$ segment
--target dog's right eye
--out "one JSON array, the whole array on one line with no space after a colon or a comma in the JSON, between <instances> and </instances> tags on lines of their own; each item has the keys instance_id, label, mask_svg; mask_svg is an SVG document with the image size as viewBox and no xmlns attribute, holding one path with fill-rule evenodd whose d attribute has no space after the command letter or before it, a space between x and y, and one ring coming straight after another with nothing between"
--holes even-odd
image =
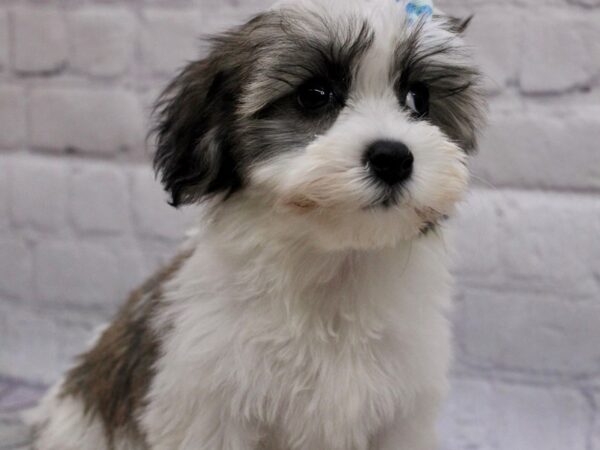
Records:
<instances>
[{"instance_id":1,"label":"dog's right eye","mask_svg":"<svg viewBox=\"0 0 600 450\"><path fill-rule=\"evenodd\" d=\"M332 102L334 96L332 88L324 81L318 80L314 80L304 84L298 89L297 98L298 105L303 109L309 111L316 111L326 106Z\"/></svg>"}]
</instances>

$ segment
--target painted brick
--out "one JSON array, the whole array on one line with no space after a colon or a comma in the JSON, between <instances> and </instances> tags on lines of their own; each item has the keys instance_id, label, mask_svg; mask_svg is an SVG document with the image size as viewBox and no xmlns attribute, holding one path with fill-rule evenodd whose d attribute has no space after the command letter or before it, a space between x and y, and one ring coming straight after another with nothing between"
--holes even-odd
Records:
<instances>
[{"instance_id":1,"label":"painted brick","mask_svg":"<svg viewBox=\"0 0 600 450\"><path fill-rule=\"evenodd\" d=\"M104 245L71 241L49 242L44 241L37 244L34 257L35 283L36 297L38 301L56 305L67 304L83 306L90 305L105 307L114 305L118 295L117 283L119 278L118 263L114 254L106 249Z\"/></svg>"},{"instance_id":2,"label":"painted brick","mask_svg":"<svg viewBox=\"0 0 600 450\"><path fill-rule=\"evenodd\" d=\"M527 294L506 288L500 291L469 289L459 305L457 328L457 337L464 352L460 357L479 367L509 371L513 370L544 374L578 377L595 373L600 370L600 349L597 344L600 338L600 305L592 303L563 301L550 294Z\"/></svg>"},{"instance_id":3,"label":"painted brick","mask_svg":"<svg viewBox=\"0 0 600 450\"><path fill-rule=\"evenodd\" d=\"M452 228L456 243L456 257L457 269L462 279L475 280L486 279L496 272L499 265L499 231L498 227L499 219L498 206L499 196L489 191L472 191L460 207Z\"/></svg>"},{"instance_id":4,"label":"painted brick","mask_svg":"<svg viewBox=\"0 0 600 450\"><path fill-rule=\"evenodd\" d=\"M10 208L9 204L10 200L9 195L9 175L8 164L11 159L7 157L0 157L0 233L5 233L9 230L10 224Z\"/></svg>"},{"instance_id":5,"label":"painted brick","mask_svg":"<svg viewBox=\"0 0 600 450\"><path fill-rule=\"evenodd\" d=\"M132 173L133 179L133 188L132 201L134 217L136 227L143 236L172 240L179 240L183 238L186 219L186 213L171 207L167 204L167 198L160 184L153 175L151 170L145 168L141 169L137 169Z\"/></svg>"},{"instance_id":6,"label":"painted brick","mask_svg":"<svg viewBox=\"0 0 600 450\"><path fill-rule=\"evenodd\" d=\"M593 75L593 57L590 53L590 46L580 31L580 24L576 21L570 20L568 15L560 14L555 17L539 17L527 19L523 36L520 80L522 89L528 93L556 92L567 89L582 86L590 82Z\"/></svg>"},{"instance_id":7,"label":"painted brick","mask_svg":"<svg viewBox=\"0 0 600 450\"><path fill-rule=\"evenodd\" d=\"M587 450L586 437L590 411L583 396L573 390L550 388L539 388L515 385L493 384L485 381L469 380L460 380L454 383L451 400L447 406L442 427L446 438L443 446L443 450L531 450L535 449L556 450Z\"/></svg>"},{"instance_id":8,"label":"painted brick","mask_svg":"<svg viewBox=\"0 0 600 450\"><path fill-rule=\"evenodd\" d=\"M493 5L499 4L490 0L437 0L434 4L447 14L452 14L456 15L454 11L459 11L463 12L466 10L477 15L482 11ZM534 7L558 7L575 9L571 3L591 1L597 0L509 0L504 3L508 6L514 6L519 8L521 15L531 15L530 10ZM537 14L537 16L546 16L551 15L555 10L548 8L541 14Z\"/></svg>"},{"instance_id":9,"label":"painted brick","mask_svg":"<svg viewBox=\"0 0 600 450\"><path fill-rule=\"evenodd\" d=\"M89 7L70 14L69 19L70 40L72 44L71 63L74 69L94 75L107 76L119 75L126 71L133 58L136 23L133 14L121 8L95 7Z\"/></svg>"},{"instance_id":10,"label":"painted brick","mask_svg":"<svg viewBox=\"0 0 600 450\"><path fill-rule=\"evenodd\" d=\"M14 158L9 165L9 198L12 216L15 223L18 227L31 228L47 231L60 232L66 228L67 189L67 182L68 166L63 162L57 162L44 159Z\"/></svg>"},{"instance_id":11,"label":"painted brick","mask_svg":"<svg viewBox=\"0 0 600 450\"><path fill-rule=\"evenodd\" d=\"M9 63L9 31L7 14L0 10L0 71L1 71L7 68Z\"/></svg>"},{"instance_id":12,"label":"painted brick","mask_svg":"<svg viewBox=\"0 0 600 450\"><path fill-rule=\"evenodd\" d=\"M205 31L200 15L194 11L180 10L149 9L144 13L145 25L142 35L141 46L145 65L152 72L171 76L188 61L195 59L200 55L200 45L199 38Z\"/></svg>"},{"instance_id":13,"label":"painted brick","mask_svg":"<svg viewBox=\"0 0 600 450\"><path fill-rule=\"evenodd\" d=\"M13 238L9 240L5 239L0 239L0 296L6 296L19 299L27 300L31 300L32 270L32 260L31 253L25 242Z\"/></svg>"},{"instance_id":14,"label":"painted brick","mask_svg":"<svg viewBox=\"0 0 600 450\"><path fill-rule=\"evenodd\" d=\"M28 7L15 9L12 14L14 37L14 65L18 71L28 73L51 72L60 69L65 66L67 59L67 35L64 21L58 10L49 8L40 8Z\"/></svg>"},{"instance_id":15,"label":"painted brick","mask_svg":"<svg viewBox=\"0 0 600 450\"><path fill-rule=\"evenodd\" d=\"M31 144L38 148L57 150L73 149L84 153L110 155L126 150L138 149L143 146L144 132L143 112L136 95L120 89L94 90L50 88L33 90L30 101L31 131Z\"/></svg>"},{"instance_id":16,"label":"painted brick","mask_svg":"<svg viewBox=\"0 0 600 450\"><path fill-rule=\"evenodd\" d=\"M126 176L123 170L107 165L102 166L87 164L76 169L71 182L70 203L70 216L77 229L82 232L110 232L115 233L128 231L130 227L129 200L129 190Z\"/></svg>"},{"instance_id":17,"label":"painted brick","mask_svg":"<svg viewBox=\"0 0 600 450\"><path fill-rule=\"evenodd\" d=\"M0 348L0 371L3 375L32 382L48 384L55 382L59 377L72 363L73 357L82 351L100 322L98 317L93 318L89 315L75 315L67 309L61 311L56 315L42 309L10 305L0 302L0 340L2 344Z\"/></svg>"},{"instance_id":18,"label":"painted brick","mask_svg":"<svg viewBox=\"0 0 600 450\"><path fill-rule=\"evenodd\" d=\"M467 42L471 44L475 50L475 59L480 66L484 77L484 87L491 92L500 92L511 81L516 80L518 71L519 51L522 27L522 21L519 10L504 6L484 9L477 12L470 24L466 36Z\"/></svg>"},{"instance_id":19,"label":"painted brick","mask_svg":"<svg viewBox=\"0 0 600 450\"><path fill-rule=\"evenodd\" d=\"M598 296L598 285L595 279L593 270L600 262L600 229L597 225L600 221L600 198L567 194L550 196L534 193L505 195L505 200L502 206L503 223L499 241L503 243L500 252L503 266L511 284L524 288L561 293L569 298Z\"/></svg>"},{"instance_id":20,"label":"painted brick","mask_svg":"<svg viewBox=\"0 0 600 450\"><path fill-rule=\"evenodd\" d=\"M600 20L600 10L597 9L593 12L584 14L585 19L579 20L576 26L580 31L586 45L590 58L586 63L590 65L592 72L597 84L598 78L600 75L600 28L598 24ZM590 3L594 1L596 2L596 6L600 6L600 0L582 0Z\"/></svg>"},{"instance_id":21,"label":"painted brick","mask_svg":"<svg viewBox=\"0 0 600 450\"><path fill-rule=\"evenodd\" d=\"M118 235L110 234L96 235L88 239L93 242L95 246L102 247L104 251L112 255L113 263L116 268L116 276L112 282L112 287L111 296L106 298L104 302L100 305L102 311L113 312L122 305L132 291L140 286L144 281L150 277L153 272L157 267L149 264L149 261L143 251L149 244L145 242L140 243L136 237L129 234L122 234ZM81 302L74 305L74 307L81 306ZM85 236L91 233L80 233ZM172 244L169 248L176 249Z\"/></svg>"},{"instance_id":22,"label":"painted brick","mask_svg":"<svg viewBox=\"0 0 600 450\"><path fill-rule=\"evenodd\" d=\"M201 17L204 23L200 37L221 33L231 28L245 23L255 15L271 7L275 3L270 0L251 0L240 2L220 3L217 0L212 0L204 2L200 10ZM215 14L215 8L218 8L218 14ZM219 3L216 6L210 3Z\"/></svg>"},{"instance_id":23,"label":"painted brick","mask_svg":"<svg viewBox=\"0 0 600 450\"><path fill-rule=\"evenodd\" d=\"M493 114L481 143L481 152L474 160L475 171L481 179L497 187L517 187L574 189L578 190L593 189L600 189L600 153L597 149L600 141L600 107L579 107L575 109L564 109L550 113L545 109L539 109L526 113L515 112Z\"/></svg>"},{"instance_id":24,"label":"painted brick","mask_svg":"<svg viewBox=\"0 0 600 450\"><path fill-rule=\"evenodd\" d=\"M596 391L593 395L595 408L594 422L591 440L591 450L600 450L600 391Z\"/></svg>"},{"instance_id":25,"label":"painted brick","mask_svg":"<svg viewBox=\"0 0 600 450\"><path fill-rule=\"evenodd\" d=\"M26 121L25 92L22 88L10 86L0 86L0 148L13 149L24 144L26 133Z\"/></svg>"},{"instance_id":26,"label":"painted brick","mask_svg":"<svg viewBox=\"0 0 600 450\"><path fill-rule=\"evenodd\" d=\"M248 0L241 2L238 0L193 0L195 5L197 5L199 10L206 14L212 13L215 16L222 16L229 10L235 10L239 13L252 13L262 11L270 7L275 3L271 0ZM151 2L157 0L148 0Z\"/></svg>"},{"instance_id":27,"label":"painted brick","mask_svg":"<svg viewBox=\"0 0 600 450\"><path fill-rule=\"evenodd\" d=\"M56 363L58 351L57 342L58 331L50 320L42 314L37 314L19 307L0 302L0 339L3 343L0 347L0 371L4 376L35 378L33 379L47 378L50 371L54 372L51 378L56 376Z\"/></svg>"}]
</instances>

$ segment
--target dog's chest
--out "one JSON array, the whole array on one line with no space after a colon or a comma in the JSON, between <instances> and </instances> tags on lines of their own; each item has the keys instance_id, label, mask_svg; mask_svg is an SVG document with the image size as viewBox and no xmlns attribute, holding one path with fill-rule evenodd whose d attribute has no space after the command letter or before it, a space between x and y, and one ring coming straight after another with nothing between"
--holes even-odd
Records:
<instances>
[{"instance_id":1,"label":"dog's chest","mask_svg":"<svg viewBox=\"0 0 600 450\"><path fill-rule=\"evenodd\" d=\"M177 405L185 405L190 417L202 418L207 402L218 406L220 417L230 417L234 423L248 423L260 427L276 444L264 447L269 450L295 449L362 450L369 448L369 439L393 419L397 413L411 408L418 393L443 382L447 360L447 325L436 305L444 292L434 278L422 285L420 276L407 264L403 277L386 275L385 263L361 265L363 272L343 272L329 283L307 291L294 290L288 281L282 289L250 288L252 284L222 283L208 294L183 296L171 304L167 312L175 319L164 347L165 351L155 383L156 397L163 395L170 403L177 394ZM419 264L418 253L413 251L411 261Z\"/></svg>"},{"instance_id":2,"label":"dog's chest","mask_svg":"<svg viewBox=\"0 0 600 450\"><path fill-rule=\"evenodd\" d=\"M298 441L314 442L312 447L327 445L331 448L365 448L366 440L379 428L392 419L399 405L402 385L397 343L392 342L392 337L385 335L373 337L351 335L340 333L337 337L313 336L304 335L286 339L259 342L245 341L245 375L234 382L238 390L233 396L245 400L238 403L274 433L281 442ZM255 362L250 370L248 364L251 360Z\"/></svg>"}]
</instances>

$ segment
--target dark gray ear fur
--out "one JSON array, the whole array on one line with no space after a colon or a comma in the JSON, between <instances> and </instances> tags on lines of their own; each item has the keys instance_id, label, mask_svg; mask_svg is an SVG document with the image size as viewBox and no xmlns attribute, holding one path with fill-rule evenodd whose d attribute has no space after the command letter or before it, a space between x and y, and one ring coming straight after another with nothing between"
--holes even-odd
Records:
<instances>
[{"instance_id":1,"label":"dark gray ear fur","mask_svg":"<svg viewBox=\"0 0 600 450\"><path fill-rule=\"evenodd\" d=\"M450 27L451 31L457 34L464 34L474 17L474 15L471 15L466 18L449 17Z\"/></svg>"},{"instance_id":2,"label":"dark gray ear fur","mask_svg":"<svg viewBox=\"0 0 600 450\"><path fill-rule=\"evenodd\" d=\"M452 16L440 15L435 15L434 17L443 21L445 21L445 28L449 31L456 34L463 34L465 33L474 17L474 15L471 15L466 18L461 18Z\"/></svg>"},{"instance_id":3,"label":"dark gray ear fur","mask_svg":"<svg viewBox=\"0 0 600 450\"><path fill-rule=\"evenodd\" d=\"M241 186L241 178L236 169L233 153L234 144L231 130L234 126L235 112L241 89L243 69L247 55L242 54L243 45L236 45L242 34L240 29L214 38L212 52L207 58L187 65L168 86L157 101L154 114L156 119L154 130L157 146L154 158L154 167L171 199L171 204L176 207L182 204L190 203L218 193L230 194Z\"/></svg>"},{"instance_id":4,"label":"dark gray ear fur","mask_svg":"<svg viewBox=\"0 0 600 450\"><path fill-rule=\"evenodd\" d=\"M207 195L235 190L239 185L239 178L236 173L231 154L231 144L227 136L227 129L231 122L235 106L236 87L231 84L229 77L216 55L211 55L207 59L190 64L180 72L163 93L156 104L155 113L158 120L155 128L157 148L154 158L154 167L164 186L171 196L171 204L176 207L182 204L193 202Z\"/></svg>"}]
</instances>

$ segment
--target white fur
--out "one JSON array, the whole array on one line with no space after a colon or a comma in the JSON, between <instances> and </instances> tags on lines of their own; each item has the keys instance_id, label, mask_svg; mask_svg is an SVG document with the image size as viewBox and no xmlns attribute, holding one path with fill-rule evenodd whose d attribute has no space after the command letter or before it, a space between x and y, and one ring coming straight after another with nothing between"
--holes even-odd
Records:
<instances>
[{"instance_id":1,"label":"white fur","mask_svg":"<svg viewBox=\"0 0 600 450\"><path fill-rule=\"evenodd\" d=\"M144 450L125 439L117 438L114 449L109 447L103 426L99 418L91 417L85 412L83 402L79 399L71 397L63 397L59 395L60 389L62 383L58 383L46 396L37 408L24 414L25 421L34 425L34 431L36 438L32 450Z\"/></svg>"},{"instance_id":2,"label":"white fur","mask_svg":"<svg viewBox=\"0 0 600 450\"><path fill-rule=\"evenodd\" d=\"M268 435L285 449L368 450L370 438L385 441L382 431L398 432L394 423L406 430L395 444L380 447L410 450L434 449L434 423L437 403L446 390L445 376L450 352L448 326L444 314L449 298L444 241L435 235L384 250L325 252L299 242L291 247L280 242L264 243L267 236L250 234L259 221L271 222L269 215L251 218L247 229L232 225L226 214L216 219L220 225L196 237L197 251L170 286L167 311L156 324L161 330L167 322L172 326L150 395L150 406L141 419L153 449L253 449L262 435ZM244 234L244 248L234 244Z\"/></svg>"},{"instance_id":3,"label":"white fur","mask_svg":"<svg viewBox=\"0 0 600 450\"><path fill-rule=\"evenodd\" d=\"M422 227L450 213L466 188L467 176L463 152L436 127L424 121L418 123L399 107L388 72L393 48L405 20L402 6L391 2L360 9L377 29L376 41L358 70L355 89L334 126L304 149L264 161L252 169L250 187L222 204L207 205L200 232L190 240L195 252L165 289L165 307L152 325L162 339L162 353L140 422L151 450L258 450L259 441L265 450L435 450L435 422L438 405L447 390L446 374L450 357L450 336L446 313L450 303L450 281L443 230L421 236ZM415 155L414 173L398 205L390 208L370 208L378 194L360 157L366 145L377 138L404 141ZM49 423L37 445L40 450L107 449L98 421L83 419L82 403L72 398L60 399L51 394L37 415ZM448 38L448 32L427 26L425 42ZM136 448L121 439L117 450Z\"/></svg>"}]
</instances>

